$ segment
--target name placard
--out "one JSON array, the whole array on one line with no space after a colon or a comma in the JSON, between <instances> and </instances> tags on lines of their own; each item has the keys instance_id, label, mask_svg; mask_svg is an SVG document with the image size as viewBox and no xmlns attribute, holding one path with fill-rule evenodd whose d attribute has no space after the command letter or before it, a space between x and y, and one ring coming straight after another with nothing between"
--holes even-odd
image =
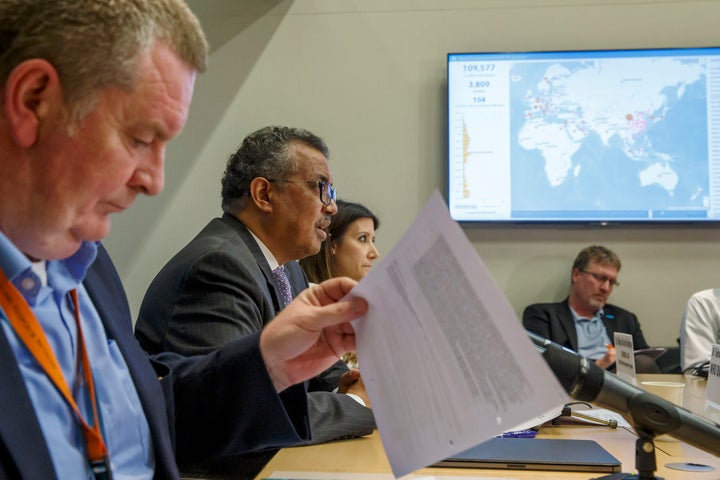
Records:
<instances>
[{"instance_id":1,"label":"name placard","mask_svg":"<svg viewBox=\"0 0 720 480\"><path fill-rule=\"evenodd\" d=\"M720 344L713 344L708 374L707 397L707 401L711 403L716 408L720 408Z\"/></svg>"},{"instance_id":2,"label":"name placard","mask_svg":"<svg viewBox=\"0 0 720 480\"><path fill-rule=\"evenodd\" d=\"M636 379L636 371L635 366L633 340L632 335L624 333L615 332L614 337L616 356L616 371L617 375L628 381L634 383Z\"/></svg>"}]
</instances>

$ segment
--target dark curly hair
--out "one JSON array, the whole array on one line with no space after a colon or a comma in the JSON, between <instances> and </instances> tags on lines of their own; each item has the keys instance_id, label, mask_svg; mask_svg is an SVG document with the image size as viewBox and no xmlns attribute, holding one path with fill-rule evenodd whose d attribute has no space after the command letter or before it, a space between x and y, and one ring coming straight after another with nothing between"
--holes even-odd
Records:
<instances>
[{"instance_id":1,"label":"dark curly hair","mask_svg":"<svg viewBox=\"0 0 720 480\"><path fill-rule=\"evenodd\" d=\"M254 178L261 177L269 179L288 178L298 171L299 167L288 154L290 144L297 142L303 143L320 151L325 157L329 159L329 151L325 143L321 138L306 130L280 126L269 126L260 129L248 135L243 141L237 151L230 156L222 180L222 210L228 212L232 212L243 208L249 194L250 184Z\"/></svg>"}]
</instances>

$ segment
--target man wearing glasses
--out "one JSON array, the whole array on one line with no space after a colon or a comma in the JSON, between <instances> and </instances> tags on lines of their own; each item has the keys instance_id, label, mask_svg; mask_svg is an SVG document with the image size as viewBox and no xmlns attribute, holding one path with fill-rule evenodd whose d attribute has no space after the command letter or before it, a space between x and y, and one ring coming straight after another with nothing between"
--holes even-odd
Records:
<instances>
[{"instance_id":1,"label":"man wearing glasses","mask_svg":"<svg viewBox=\"0 0 720 480\"><path fill-rule=\"evenodd\" d=\"M600 367L607 368L615 363L615 351L613 344L615 331L633 335L633 345L635 349L644 349L648 347L636 316L631 312L607 303L609 297L614 288L620 286L617 280L621 265L619 257L612 251L606 247L594 245L582 249L574 261L571 272L571 283L569 296L563 302L534 304L527 307L523 313L523 325L528 330L561 345L571 349L592 360ZM651 369L643 365L642 370ZM640 365L636 365L637 370L641 370Z\"/></svg>"},{"instance_id":2,"label":"man wearing glasses","mask_svg":"<svg viewBox=\"0 0 720 480\"><path fill-rule=\"evenodd\" d=\"M213 219L190 243L172 258L158 274L145 294L136 325L135 335L145 350L152 353L170 351L187 355L204 354L238 338L261 331L292 298L309 285L297 260L319 252L332 216L337 212L336 196L328 163L328 149L323 140L308 131L285 127L266 127L248 135L235 153L230 156L222 182L222 217ZM308 400L313 443L368 434L374 430L375 423L362 382L339 360L334 367L309 382ZM225 459L211 464L181 466L185 473L205 473L238 475L232 466L240 463L236 460ZM272 455L272 450L257 460L259 470ZM357 396L332 392L339 387L339 391Z\"/></svg>"}]
</instances>

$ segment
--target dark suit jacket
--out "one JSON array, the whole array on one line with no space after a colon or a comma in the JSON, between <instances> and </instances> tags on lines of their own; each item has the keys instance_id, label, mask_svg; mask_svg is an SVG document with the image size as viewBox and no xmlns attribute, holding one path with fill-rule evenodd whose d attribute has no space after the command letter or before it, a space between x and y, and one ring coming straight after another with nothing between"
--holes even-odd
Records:
<instances>
[{"instance_id":1,"label":"dark suit jacket","mask_svg":"<svg viewBox=\"0 0 720 480\"><path fill-rule=\"evenodd\" d=\"M523 324L526 329L538 335L575 351L579 350L576 328L567 298L563 302L534 304L526 307L523 313ZM631 334L633 338L633 345L635 349L650 348L645 340L638 319L633 313L613 305L607 304L604 307L604 316L603 320L611 342L614 342L614 332Z\"/></svg>"},{"instance_id":2,"label":"dark suit jacket","mask_svg":"<svg viewBox=\"0 0 720 480\"><path fill-rule=\"evenodd\" d=\"M148 359L133 336L129 307L120 279L102 245L96 260L89 270L84 284L100 316L108 337L116 341L129 369L150 427L156 463L155 479L179 478L174 451L175 447L179 458L202 460L218 454L230 454L276 448L309 438L306 397L303 386L295 386L278 396L266 371L259 349L257 335L244 338L208 355L188 359L176 354L164 354ZM0 465L0 478L55 479L56 475L37 417L6 336L0 328ZM257 401L258 394L264 398L263 402Z\"/></svg>"},{"instance_id":3,"label":"dark suit jacket","mask_svg":"<svg viewBox=\"0 0 720 480\"><path fill-rule=\"evenodd\" d=\"M228 342L260 331L280 310L280 295L270 268L257 243L244 225L234 216L225 213L222 218L213 219L192 241L172 258L158 274L146 292L136 325L136 336L144 348L151 352L171 351L187 355L209 352ZM309 395L310 418L312 429L312 444L340 438L367 435L375 429L375 422L371 411L348 396L325 391L311 391ZM309 390L331 390L338 385L339 375L348 369L339 361L335 368L311 382ZM308 286L307 279L297 261L284 264L295 296Z\"/></svg>"}]
</instances>

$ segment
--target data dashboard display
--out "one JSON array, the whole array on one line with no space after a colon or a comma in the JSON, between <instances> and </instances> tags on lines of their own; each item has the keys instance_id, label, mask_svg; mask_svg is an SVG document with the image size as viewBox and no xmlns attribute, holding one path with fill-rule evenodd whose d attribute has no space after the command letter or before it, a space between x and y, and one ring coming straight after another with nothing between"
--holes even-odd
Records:
<instances>
[{"instance_id":1,"label":"data dashboard display","mask_svg":"<svg viewBox=\"0 0 720 480\"><path fill-rule=\"evenodd\" d=\"M720 48L501 53L448 53L448 204L453 219L463 222L704 222L720 220Z\"/></svg>"}]
</instances>

